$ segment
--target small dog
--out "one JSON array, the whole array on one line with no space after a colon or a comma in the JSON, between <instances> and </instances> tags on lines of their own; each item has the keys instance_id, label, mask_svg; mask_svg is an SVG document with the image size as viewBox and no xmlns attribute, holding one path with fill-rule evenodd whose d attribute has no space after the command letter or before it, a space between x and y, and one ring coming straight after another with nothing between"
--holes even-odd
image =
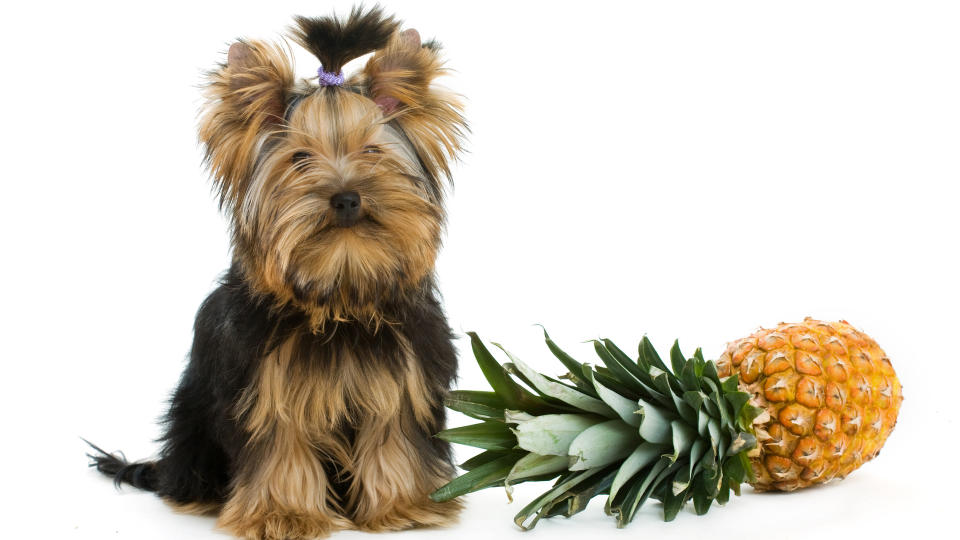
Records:
<instances>
[{"instance_id":1,"label":"small dog","mask_svg":"<svg viewBox=\"0 0 960 540\"><path fill-rule=\"evenodd\" d=\"M233 261L222 282L200 306L188 365L172 398L158 460L131 463L96 447L91 466L121 482L152 491L184 511L219 514L218 526L240 537L262 539L315 538L343 528L378 531L451 524L460 508L459 503L433 503L427 495L450 479L454 471L449 445L431 435L444 428L443 399L456 375L456 354L432 276L445 220L443 198L450 161L458 157L467 128L458 97L432 84L444 72L436 42L423 43L415 30L400 31L400 22L377 9L353 9L348 17L296 18L291 37L321 61L317 79L295 82L288 48L245 39L230 45L227 62L210 73L199 133L221 202L231 219ZM362 71L345 79L341 69L348 61L373 52Z\"/></svg>"}]
</instances>

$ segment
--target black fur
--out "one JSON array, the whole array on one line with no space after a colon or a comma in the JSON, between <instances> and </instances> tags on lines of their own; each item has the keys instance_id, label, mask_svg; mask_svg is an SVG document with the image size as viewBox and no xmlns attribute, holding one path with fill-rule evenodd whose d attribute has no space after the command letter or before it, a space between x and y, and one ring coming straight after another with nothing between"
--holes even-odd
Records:
<instances>
[{"instance_id":1,"label":"black fur","mask_svg":"<svg viewBox=\"0 0 960 540\"><path fill-rule=\"evenodd\" d=\"M400 359L399 344L392 330L382 328L376 331L358 323L339 323L316 335L310 335L306 318L298 312L276 310L253 295L235 265L201 306L196 317L193 345L187 367L173 396L164 423L163 446L157 461L128 463L122 456L110 454L91 444L95 452L92 465L118 483L125 483L150 491L177 503L223 503L227 498L231 479L248 440L235 411L238 398L251 382L259 362L269 350L294 333L303 335L299 345L307 350L298 356L321 370L333 352L349 345L353 350L369 352L362 357L388 362ZM456 376L456 355L450 328L446 322L432 282L427 279L413 298L385 309L399 325L399 331L406 336L422 366L429 388L444 390L450 387ZM444 407L437 407L429 430L407 435L422 454L437 457L429 462L453 465L449 444L431 436L445 424ZM342 495L348 486L344 481L337 482L337 464L329 464L331 479Z\"/></svg>"},{"instance_id":2,"label":"black fur","mask_svg":"<svg viewBox=\"0 0 960 540\"><path fill-rule=\"evenodd\" d=\"M362 7L354 7L346 21L335 17L295 17L297 26L291 29L293 37L296 41L320 60L324 70L333 73L339 72L346 63L353 59L385 46L400 23L390 16L385 16L380 6L375 7L365 12Z\"/></svg>"},{"instance_id":3,"label":"black fur","mask_svg":"<svg viewBox=\"0 0 960 540\"><path fill-rule=\"evenodd\" d=\"M128 462L122 453L108 453L85 439L83 439L97 454L86 454L92 460L89 465L104 474L113 478L115 485L119 488L122 483L127 483L135 487L148 491L156 491L156 468L154 462Z\"/></svg>"}]
</instances>

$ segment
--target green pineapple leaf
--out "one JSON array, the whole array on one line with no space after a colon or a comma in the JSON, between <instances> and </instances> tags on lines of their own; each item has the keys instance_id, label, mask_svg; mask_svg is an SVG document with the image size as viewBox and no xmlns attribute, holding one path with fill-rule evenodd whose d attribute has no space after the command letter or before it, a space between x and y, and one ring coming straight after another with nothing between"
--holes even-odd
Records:
<instances>
[{"instance_id":1,"label":"green pineapple leaf","mask_svg":"<svg viewBox=\"0 0 960 540\"><path fill-rule=\"evenodd\" d=\"M504 481L513 467L527 452L521 451L513 451L477 467L465 474L454 479L431 494L430 499L436 502L444 502L465 494L496 485Z\"/></svg>"},{"instance_id":2,"label":"green pineapple leaf","mask_svg":"<svg viewBox=\"0 0 960 540\"><path fill-rule=\"evenodd\" d=\"M507 425L502 422L486 421L485 422L444 430L435 436L448 442L486 449L508 450L517 447L517 438Z\"/></svg>"},{"instance_id":3,"label":"green pineapple leaf","mask_svg":"<svg viewBox=\"0 0 960 540\"><path fill-rule=\"evenodd\" d=\"M590 414L550 414L533 417L529 420L520 422L512 432L515 444L528 451L543 455L567 456L571 442L588 428L603 421L603 417Z\"/></svg>"},{"instance_id":4,"label":"green pineapple leaf","mask_svg":"<svg viewBox=\"0 0 960 540\"><path fill-rule=\"evenodd\" d=\"M450 392L445 401L446 407L474 418L482 420L504 420L504 411L507 407L506 402L494 392L463 390L455 390Z\"/></svg>"}]
</instances>

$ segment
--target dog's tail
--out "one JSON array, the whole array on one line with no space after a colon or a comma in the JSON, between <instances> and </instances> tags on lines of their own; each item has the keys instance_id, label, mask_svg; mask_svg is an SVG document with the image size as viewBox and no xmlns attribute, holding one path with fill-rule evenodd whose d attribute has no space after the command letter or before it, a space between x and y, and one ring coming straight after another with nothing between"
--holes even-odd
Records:
<instances>
[{"instance_id":1,"label":"dog's tail","mask_svg":"<svg viewBox=\"0 0 960 540\"><path fill-rule=\"evenodd\" d=\"M122 453L113 454L105 451L87 440L83 439L95 452L86 454L91 460L89 466L94 467L100 472L109 477L113 478L115 485L119 488L121 484L126 483L136 488L152 492L157 491L156 462L152 461L128 462Z\"/></svg>"}]
</instances>

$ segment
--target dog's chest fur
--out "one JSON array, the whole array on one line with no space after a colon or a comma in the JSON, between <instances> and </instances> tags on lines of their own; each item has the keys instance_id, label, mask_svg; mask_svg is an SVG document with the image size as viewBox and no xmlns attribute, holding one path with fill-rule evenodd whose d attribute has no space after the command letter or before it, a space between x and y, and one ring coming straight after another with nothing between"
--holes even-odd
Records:
<instances>
[{"instance_id":1,"label":"dog's chest fur","mask_svg":"<svg viewBox=\"0 0 960 540\"><path fill-rule=\"evenodd\" d=\"M291 430L304 434L312 444L322 446L330 442L331 432L366 423L392 421L413 421L423 426L429 424L437 393L429 391L420 362L416 359L408 341L399 331L386 327L375 333L358 334L364 330L340 329L342 335L317 336L304 331L292 333L262 358L251 383L243 393L238 405L243 424L254 440L279 431Z\"/></svg>"}]
</instances>

